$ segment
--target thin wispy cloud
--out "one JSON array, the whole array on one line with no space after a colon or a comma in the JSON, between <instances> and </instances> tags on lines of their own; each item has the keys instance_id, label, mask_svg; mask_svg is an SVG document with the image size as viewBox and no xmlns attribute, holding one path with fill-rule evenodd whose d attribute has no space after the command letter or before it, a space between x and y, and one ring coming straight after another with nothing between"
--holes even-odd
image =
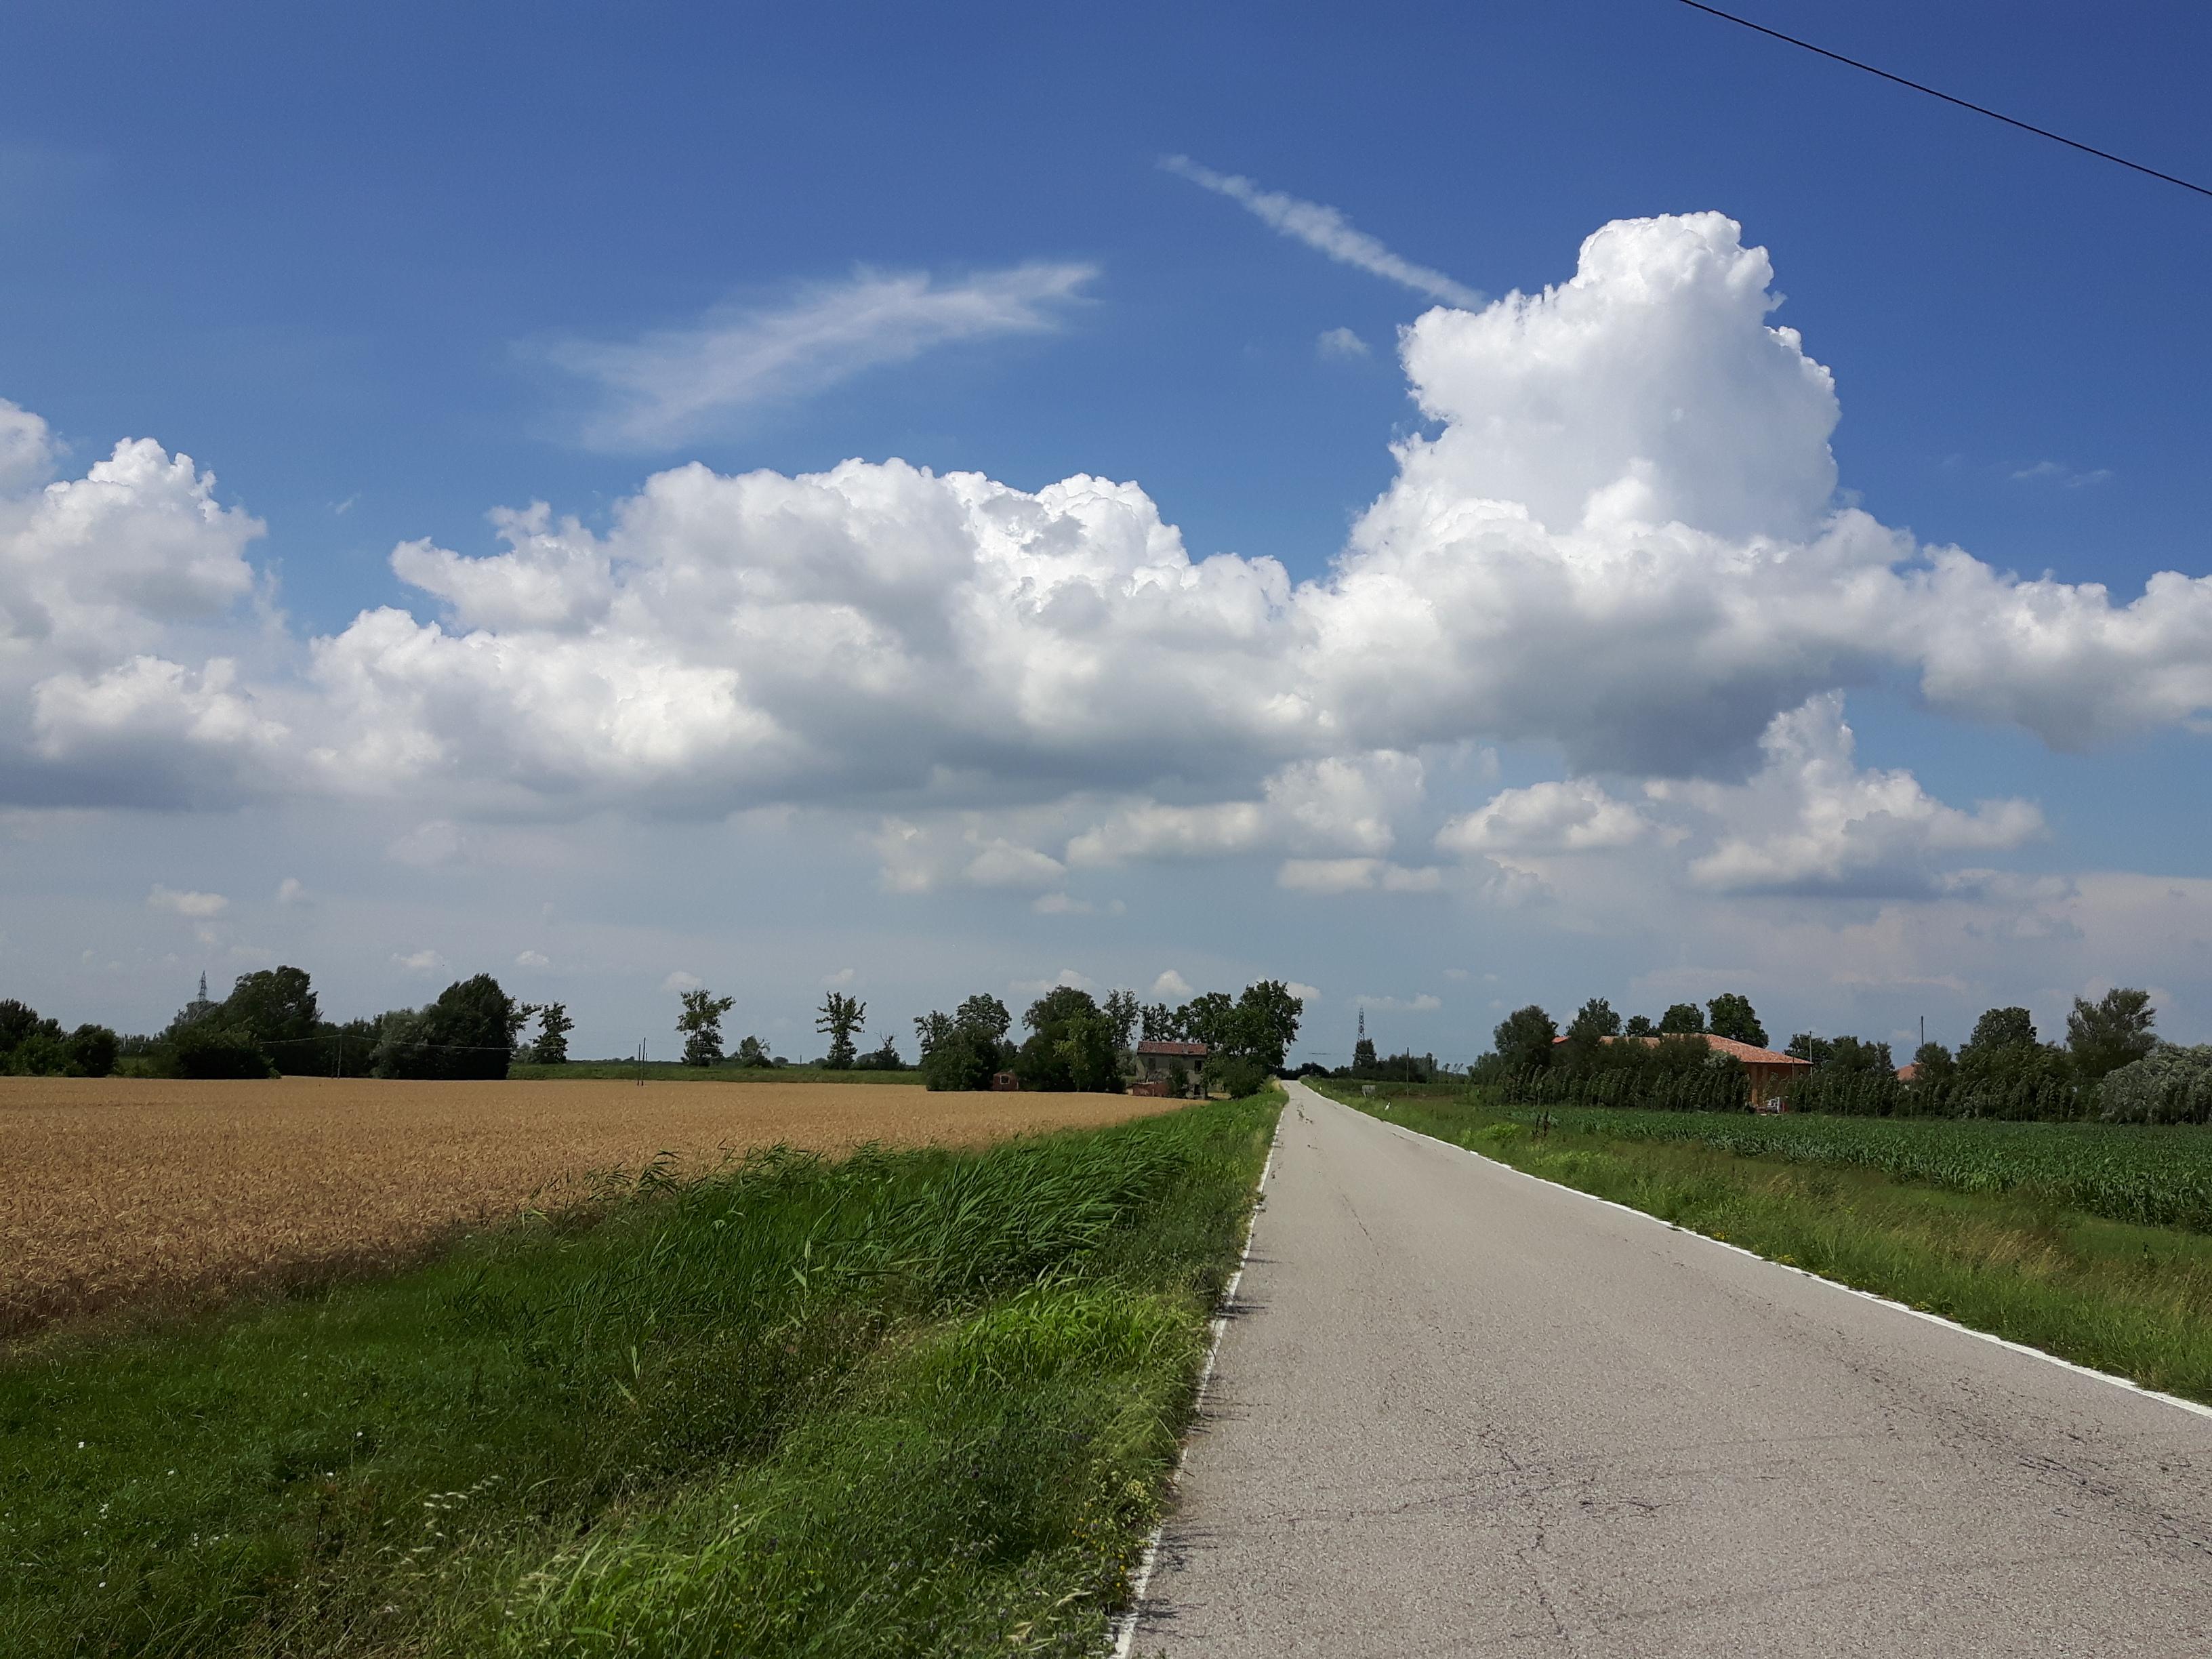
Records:
<instances>
[{"instance_id":1,"label":"thin wispy cloud","mask_svg":"<svg viewBox=\"0 0 2212 1659\"><path fill-rule=\"evenodd\" d=\"M1164 170L1236 202L1285 235L1306 244L1333 259L1382 277L1443 303L1468 309L1483 305L1484 295L1438 270L1406 260L1374 237L1354 228L1340 211L1332 207L1262 188L1249 178L1218 173L1182 155L1170 155L1159 162Z\"/></svg>"},{"instance_id":2,"label":"thin wispy cloud","mask_svg":"<svg viewBox=\"0 0 2212 1659\"><path fill-rule=\"evenodd\" d=\"M2077 470L2050 459L2044 459L2031 466L2013 471L2010 476L2014 482L2051 482L2070 489L2095 485L2108 480L2112 475L2110 469Z\"/></svg>"},{"instance_id":3,"label":"thin wispy cloud","mask_svg":"<svg viewBox=\"0 0 2212 1659\"><path fill-rule=\"evenodd\" d=\"M1365 341L1350 328L1340 326L1321 332L1316 340L1316 353L1324 359L1352 360L1367 358L1372 354Z\"/></svg>"},{"instance_id":4,"label":"thin wispy cloud","mask_svg":"<svg viewBox=\"0 0 2212 1659\"><path fill-rule=\"evenodd\" d=\"M1033 262L946 282L925 272L857 271L844 282L811 286L783 307L717 307L692 326L655 331L631 342L556 341L538 349L548 362L599 387L605 404L584 423L582 440L592 447L621 451L653 450L684 442L750 411L813 394L872 368L908 362L939 346L1005 336L1051 332L1097 270L1089 264Z\"/></svg>"}]
</instances>

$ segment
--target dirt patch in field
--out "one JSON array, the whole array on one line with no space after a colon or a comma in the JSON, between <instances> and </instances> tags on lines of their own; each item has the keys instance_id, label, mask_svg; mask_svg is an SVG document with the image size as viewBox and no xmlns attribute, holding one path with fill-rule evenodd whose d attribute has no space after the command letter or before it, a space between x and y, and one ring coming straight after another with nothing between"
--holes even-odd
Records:
<instances>
[{"instance_id":1,"label":"dirt patch in field","mask_svg":"<svg viewBox=\"0 0 2212 1659\"><path fill-rule=\"evenodd\" d=\"M639 1169L664 1151L693 1170L752 1148L781 1143L831 1152L865 1144L973 1146L1036 1129L1097 1125L1165 1109L1170 1103L1097 1095L930 1093L917 1086L825 1084L695 1084L592 1081L418 1083L296 1079L249 1083L0 1079L0 1338L121 1304L190 1304L244 1290L276 1287L405 1262L457 1230L506 1218L524 1206L571 1202L599 1171Z\"/></svg>"}]
</instances>

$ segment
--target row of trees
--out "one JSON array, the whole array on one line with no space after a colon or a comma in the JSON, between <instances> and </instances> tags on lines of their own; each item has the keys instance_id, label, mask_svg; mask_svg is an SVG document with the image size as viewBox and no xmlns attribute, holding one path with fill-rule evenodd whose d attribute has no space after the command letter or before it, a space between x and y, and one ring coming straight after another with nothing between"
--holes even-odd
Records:
<instances>
[{"instance_id":1,"label":"row of trees","mask_svg":"<svg viewBox=\"0 0 2212 1659\"><path fill-rule=\"evenodd\" d=\"M454 982L427 1006L337 1024L325 1019L307 971L288 965L241 975L223 1000L211 1000L204 975L196 994L157 1035L119 1037L107 1027L87 1024L69 1034L17 1000L0 1001L0 1073L100 1077L124 1067L142 1074L203 1079L255 1079L286 1073L416 1078L504 1078L513 1060L564 1062L572 1023L562 1003L518 1003L488 974ZM521 1033L534 1019L538 1028L534 1042L522 1043Z\"/></svg>"},{"instance_id":2,"label":"row of trees","mask_svg":"<svg viewBox=\"0 0 2212 1659\"><path fill-rule=\"evenodd\" d=\"M40 1016L35 1010L17 1000L0 1000L0 1075L103 1077L112 1073L118 1061L120 1040L112 1029L89 1023L66 1032L56 1019Z\"/></svg>"},{"instance_id":3,"label":"row of trees","mask_svg":"<svg viewBox=\"0 0 2212 1659\"><path fill-rule=\"evenodd\" d=\"M514 1060L564 1063L572 1022L563 1003L530 1004L516 1000L488 973L458 980L422 1007L394 1009L374 1017L337 1023L324 1019L309 974L297 967L283 966L241 975L223 1003L210 1003L204 988L148 1047L155 1068L185 1076L246 1078L287 1073L431 1079L504 1079ZM535 1020L536 1040L525 1043L521 1034Z\"/></svg>"},{"instance_id":4,"label":"row of trees","mask_svg":"<svg viewBox=\"0 0 2212 1659\"><path fill-rule=\"evenodd\" d=\"M1900 1076L1887 1042L1801 1032L1791 1036L1784 1052L1811 1064L1785 1091L1790 1109L1856 1115L2202 1122L2212 1117L2212 1048L2179 1048L2159 1042L2148 993L2123 987L2094 1001L2075 998L2064 1043L2043 1042L2027 1010L2015 1006L1987 1010L1956 1053L1932 1041L1917 1049L1910 1073ZM1587 1000L1562 1033L1545 1010L1534 1005L1515 1011L1496 1027L1493 1050L1473 1068L1475 1080L1501 1086L1516 1101L1720 1110L1748 1103L1744 1068L1701 1040L1708 1033L1764 1047L1765 1032L1747 998L1730 992L1705 1006L1677 1004L1656 1023L1638 1016L1624 1020L1603 998Z\"/></svg>"},{"instance_id":5,"label":"row of trees","mask_svg":"<svg viewBox=\"0 0 2212 1659\"><path fill-rule=\"evenodd\" d=\"M1203 1042L1209 1053L1195 1073L1171 1064L1169 1076L1180 1092L1192 1086L1212 1086L1238 1096L1255 1091L1283 1063L1302 1019L1303 1004L1281 981L1264 981L1249 986L1234 1000L1224 993L1206 993L1179 1006L1141 1004L1133 993L1115 989L1101 1000L1076 987L1054 987L1030 1005L1022 1018L1029 1036L1018 1042L1011 1036L1013 1017L1002 1001L987 993L968 997L950 1014L937 1010L914 1021L926 1085L933 1090L983 1089L1000 1073L1012 1073L1024 1089L1121 1092L1136 1072L1133 1043L1138 1041Z\"/></svg>"},{"instance_id":6,"label":"row of trees","mask_svg":"<svg viewBox=\"0 0 2212 1659\"><path fill-rule=\"evenodd\" d=\"M765 1068L785 1066L789 1062L771 1054L767 1044L753 1035L742 1038L734 1055L725 1056L721 1020L735 1006L735 1000L702 988L683 992L676 1029L684 1040L681 1062L688 1066L708 1067L731 1062L742 1068ZM858 1054L856 1039L866 1025L866 1005L850 994L833 990L829 993L817 1015L816 1030L830 1038L828 1051L819 1063L827 1069L907 1070L893 1039L887 1037L878 1048L865 1054Z\"/></svg>"},{"instance_id":7,"label":"row of trees","mask_svg":"<svg viewBox=\"0 0 2212 1659\"><path fill-rule=\"evenodd\" d=\"M241 975L222 1001L211 1000L203 975L198 993L157 1036L119 1038L106 1027L86 1025L70 1033L20 1002L0 1001L0 1072L106 1076L121 1061L154 1075L240 1079L293 1073L465 1079L507 1077L511 1063L565 1064L573 1024L565 1004L517 1001L488 973L454 981L428 1004L337 1024L324 1018L309 974L289 965ZM1133 1038L1202 1042L1211 1051L1205 1080L1249 1093L1267 1073L1281 1068L1304 1007L1280 981L1261 981L1236 997L1210 992L1181 1005L1141 1004L1132 992L1115 990L1101 1000L1076 988L1054 988L1025 1011L1026 1040L1011 1039L1012 1013L988 994L969 998L952 1015L935 1012L914 1020L926 1080L932 1088L988 1088L999 1072L1013 1072L1030 1089L1119 1091L1133 1071ZM702 988L681 993L678 1026L685 1065L765 1067L787 1064L750 1035L726 1057L721 1027L736 1000ZM868 1010L856 995L832 989L818 1009L815 1029L829 1040L823 1064L832 1069L908 1069L892 1037L865 1054L858 1050Z\"/></svg>"},{"instance_id":8,"label":"row of trees","mask_svg":"<svg viewBox=\"0 0 2212 1659\"><path fill-rule=\"evenodd\" d=\"M1034 1001L1022 1016L1026 1038L1012 1037L1013 1015L1000 1000L986 993L967 998L951 1013L936 1010L913 1021L924 1081L930 1089L987 1090L1001 1073L1012 1073L1026 1089L1119 1092L1135 1071L1133 1044L1139 1039L1203 1042L1210 1051L1205 1075L1185 1078L1249 1093L1268 1073L1280 1068L1298 1027L1304 1004L1280 981L1263 981L1247 987L1240 995L1208 992L1180 1005L1142 1004L1132 992L1115 989L1101 1000L1078 988L1056 987ZM733 1060L741 1068L783 1065L757 1036L743 1037L734 1056L726 1056L722 1024L736 1001L702 988L681 993L676 1030L684 1039L683 1063L705 1068ZM892 1037L864 1054L857 1043L867 1020L866 1004L850 994L832 989L817 1012L816 1030L829 1040L821 1065L832 1070L908 1069Z\"/></svg>"}]
</instances>

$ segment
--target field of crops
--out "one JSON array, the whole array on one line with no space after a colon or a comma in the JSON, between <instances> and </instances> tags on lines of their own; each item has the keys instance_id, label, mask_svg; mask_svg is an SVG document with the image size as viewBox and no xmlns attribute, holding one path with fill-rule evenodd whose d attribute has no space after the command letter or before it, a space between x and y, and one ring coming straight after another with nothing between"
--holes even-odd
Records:
<instances>
[{"instance_id":1,"label":"field of crops","mask_svg":"<svg viewBox=\"0 0 2212 1659\"><path fill-rule=\"evenodd\" d=\"M1689 1142L1741 1155L1874 1169L1893 1176L1968 1192L2027 1192L2113 1219L2212 1232L2212 1132L2192 1127L2150 1127L2093 1124L1865 1118L1799 1115L1784 1116L1565 1108L1550 1109L1549 1119L1564 1129L1627 1139ZM1522 1108L1510 1115L1533 1123L1540 1112Z\"/></svg>"},{"instance_id":2,"label":"field of crops","mask_svg":"<svg viewBox=\"0 0 2212 1659\"><path fill-rule=\"evenodd\" d=\"M775 1144L835 1152L865 1144L977 1146L1031 1128L1090 1126L1164 1109L1172 1103L1096 1095L929 1093L913 1085L757 1084L713 1088L678 1083L421 1083L294 1079L247 1084L130 1079L0 1079L0 1135L8 1178L0 1183L0 1338L118 1304L191 1302L402 1262L458 1229L581 1197L608 1170L637 1171L665 1152L678 1168L696 1170L749 1149Z\"/></svg>"}]
</instances>

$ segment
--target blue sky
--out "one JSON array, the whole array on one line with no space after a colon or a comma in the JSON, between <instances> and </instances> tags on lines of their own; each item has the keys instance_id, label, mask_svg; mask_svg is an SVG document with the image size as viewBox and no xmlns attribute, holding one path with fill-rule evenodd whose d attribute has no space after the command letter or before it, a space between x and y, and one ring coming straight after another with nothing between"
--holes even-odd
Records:
<instances>
[{"instance_id":1,"label":"blue sky","mask_svg":"<svg viewBox=\"0 0 2212 1659\"><path fill-rule=\"evenodd\" d=\"M1835 376L1837 497L1925 549L1955 543L1996 571L2107 585L2124 605L2156 571L2203 574L2212 204L1847 71L1668 3L1545 8L940 9L586 8L19 7L0 78L0 395L46 422L53 479L78 479L124 438L149 438L216 474L213 500L263 521L222 619L147 618L143 652L192 672L223 655L287 732L303 732L348 694L299 703L308 646L380 605L441 615L389 562L418 538L472 559L501 550L485 513L540 501L602 536L649 477L696 460L721 475L902 459L1033 492L1077 473L1138 485L1196 561L1226 551L1325 580L1356 520L1401 478L1392 441L1440 430L1410 399L1396 337L1433 299L1325 254L1160 162L1168 155L1333 210L1396 256L1489 298L1567 282L1583 240L1613 221L1717 210L1771 256L1778 324ZM106 779L56 726L13 766L1 965L19 994L68 1018L158 1024L204 961L216 981L272 952L312 968L346 1012L419 999L447 964L572 998L586 1038L612 1050L658 1027L672 973L728 986L758 1025L798 1025L819 983L847 970L897 1021L981 983L1290 976L1316 987L1317 1030L1368 995L1394 1039L1462 1055L1482 1047L1497 1000L1650 1002L1742 985L1779 1025L1893 1034L1922 1006L1951 1035L1988 1002L2027 1000L2048 1021L2098 981L2155 983L2173 1035L2207 1033L2204 921L2152 939L2144 915L2209 916L2194 611L2184 607L2150 656L2058 655L2045 687L2181 684L2083 738L2015 684L1930 692L1921 646L1838 670L1863 771L1910 770L1929 802L2030 801L2040 825L1960 829L1924 806L1919 840L1761 884L1705 864L1740 810L1717 798L1674 863L1617 868L1475 830L1436 886L1392 891L1379 867L1309 878L1283 863L1376 857L1376 831L1256 831L1212 860L1072 859L1082 811L1042 828L1006 818L1080 795L1102 823L1125 797L1192 808L1248 799L1319 750L1282 751L1206 799L1212 757L1143 769L1151 706L1118 735L975 759L972 788L896 804L859 737L829 787L656 774L635 801L606 781L483 799L339 745L351 784L307 783L306 747L195 804ZM2212 21L2182 6L1769 4L1758 19L2185 176L2212 176L2198 103ZM1393 867L1439 869L1432 837L1501 792L1579 778L1631 804L1650 781L1593 732L1515 715L1512 687L1375 726L1358 751L1421 757L1419 802L1390 807ZM717 328L750 342L836 313L871 279L986 307L989 318L847 353L802 343L791 372L684 420L617 431L585 366L696 355ZM1066 908L1011 865L967 882L882 872L884 815L1065 866ZM113 670L80 655L23 670L17 724L54 719L37 685ZM1738 787L1755 758L1716 737L1683 769ZM2184 884L2162 905L2084 875ZM225 900L201 915L149 903L155 889ZM774 641L748 643L733 672L775 676ZM1619 644L1577 635L1554 664ZM319 901L275 903L279 876Z\"/></svg>"}]
</instances>

